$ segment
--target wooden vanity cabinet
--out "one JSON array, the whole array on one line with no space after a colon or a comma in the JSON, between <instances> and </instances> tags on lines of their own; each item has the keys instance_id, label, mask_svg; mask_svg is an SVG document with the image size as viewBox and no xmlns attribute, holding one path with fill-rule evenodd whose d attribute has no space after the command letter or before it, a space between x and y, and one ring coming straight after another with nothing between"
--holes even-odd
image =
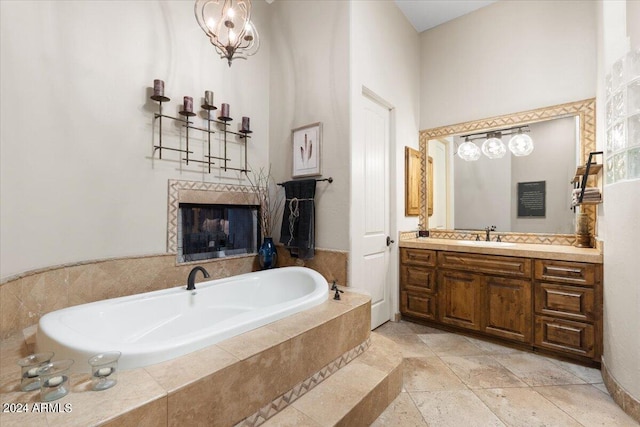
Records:
<instances>
[{"instance_id":1,"label":"wooden vanity cabinet","mask_svg":"<svg viewBox=\"0 0 640 427\"><path fill-rule=\"evenodd\" d=\"M483 332L487 334L521 342L529 342L532 336L531 313L531 260L524 258L487 255L453 252L438 252L439 320L446 324Z\"/></svg>"},{"instance_id":2,"label":"wooden vanity cabinet","mask_svg":"<svg viewBox=\"0 0 640 427\"><path fill-rule=\"evenodd\" d=\"M400 310L404 317L476 332L564 355L599 361L602 349L602 265L596 264L435 250L400 248Z\"/></svg>"},{"instance_id":3,"label":"wooden vanity cabinet","mask_svg":"<svg viewBox=\"0 0 640 427\"><path fill-rule=\"evenodd\" d=\"M602 320L601 266L593 264L573 262L544 260L535 260L534 292L535 305L535 346L600 360L602 340Z\"/></svg>"},{"instance_id":4,"label":"wooden vanity cabinet","mask_svg":"<svg viewBox=\"0 0 640 427\"><path fill-rule=\"evenodd\" d=\"M401 248L400 253L401 262L400 265L400 307L401 313L416 318L432 320L436 320L436 297L437 293L436 280L436 252L429 250Z\"/></svg>"}]
</instances>

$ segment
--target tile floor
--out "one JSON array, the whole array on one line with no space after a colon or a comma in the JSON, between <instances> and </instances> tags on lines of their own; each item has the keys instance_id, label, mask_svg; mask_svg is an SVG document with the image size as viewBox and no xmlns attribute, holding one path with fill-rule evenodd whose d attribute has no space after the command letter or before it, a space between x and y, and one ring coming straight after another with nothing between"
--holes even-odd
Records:
<instances>
[{"instance_id":1,"label":"tile floor","mask_svg":"<svg viewBox=\"0 0 640 427\"><path fill-rule=\"evenodd\" d=\"M438 427L539 426L583 427L598 426L635 426L639 425L619 408L609 395L605 387L599 370L585 367L412 323L403 321L387 323L374 330L399 344L404 357L404 387L400 394L371 426L378 427L393 427L434 426Z\"/></svg>"}]
</instances>

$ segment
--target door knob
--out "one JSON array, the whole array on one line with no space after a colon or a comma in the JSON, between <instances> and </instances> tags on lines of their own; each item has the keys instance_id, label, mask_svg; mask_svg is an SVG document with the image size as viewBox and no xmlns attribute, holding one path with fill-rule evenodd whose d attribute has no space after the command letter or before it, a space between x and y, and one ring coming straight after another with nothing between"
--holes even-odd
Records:
<instances>
[{"instance_id":1,"label":"door knob","mask_svg":"<svg viewBox=\"0 0 640 427\"><path fill-rule=\"evenodd\" d=\"M394 240L391 239L390 236L387 236L386 241L386 245L389 246L393 243L394 243Z\"/></svg>"}]
</instances>

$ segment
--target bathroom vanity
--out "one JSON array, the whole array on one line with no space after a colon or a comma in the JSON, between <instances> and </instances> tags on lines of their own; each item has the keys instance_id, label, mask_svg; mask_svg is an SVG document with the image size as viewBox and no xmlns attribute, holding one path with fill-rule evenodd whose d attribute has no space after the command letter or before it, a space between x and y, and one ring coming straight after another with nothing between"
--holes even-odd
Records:
<instances>
[{"instance_id":1,"label":"bathroom vanity","mask_svg":"<svg viewBox=\"0 0 640 427\"><path fill-rule=\"evenodd\" d=\"M404 319L488 337L534 350L541 350L582 361L599 363L602 352L602 253L598 250L559 245L480 242L427 238L410 238L400 240L400 311Z\"/></svg>"}]
</instances>

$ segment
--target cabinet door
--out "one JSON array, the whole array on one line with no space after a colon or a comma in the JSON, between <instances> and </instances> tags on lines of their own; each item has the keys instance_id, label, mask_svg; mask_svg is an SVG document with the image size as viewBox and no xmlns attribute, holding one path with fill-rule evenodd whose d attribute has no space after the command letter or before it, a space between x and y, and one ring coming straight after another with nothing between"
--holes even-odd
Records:
<instances>
[{"instance_id":1,"label":"cabinet door","mask_svg":"<svg viewBox=\"0 0 640 427\"><path fill-rule=\"evenodd\" d=\"M418 292L422 291L427 292L435 292L435 269L403 265L400 266L400 279L401 289L414 291Z\"/></svg>"},{"instance_id":2,"label":"cabinet door","mask_svg":"<svg viewBox=\"0 0 640 427\"><path fill-rule=\"evenodd\" d=\"M408 291L401 291L400 311L404 315L432 320L435 320L435 295Z\"/></svg>"},{"instance_id":3,"label":"cabinet door","mask_svg":"<svg viewBox=\"0 0 640 427\"><path fill-rule=\"evenodd\" d=\"M486 276L483 279L483 309L482 330L489 334L522 342L529 342L532 337L532 315L531 292L531 281L498 277Z\"/></svg>"},{"instance_id":4,"label":"cabinet door","mask_svg":"<svg viewBox=\"0 0 640 427\"><path fill-rule=\"evenodd\" d=\"M481 284L481 276L476 274L453 271L440 271L438 275L439 315L439 320L444 323L474 330L480 330L481 306L480 296Z\"/></svg>"}]
</instances>

